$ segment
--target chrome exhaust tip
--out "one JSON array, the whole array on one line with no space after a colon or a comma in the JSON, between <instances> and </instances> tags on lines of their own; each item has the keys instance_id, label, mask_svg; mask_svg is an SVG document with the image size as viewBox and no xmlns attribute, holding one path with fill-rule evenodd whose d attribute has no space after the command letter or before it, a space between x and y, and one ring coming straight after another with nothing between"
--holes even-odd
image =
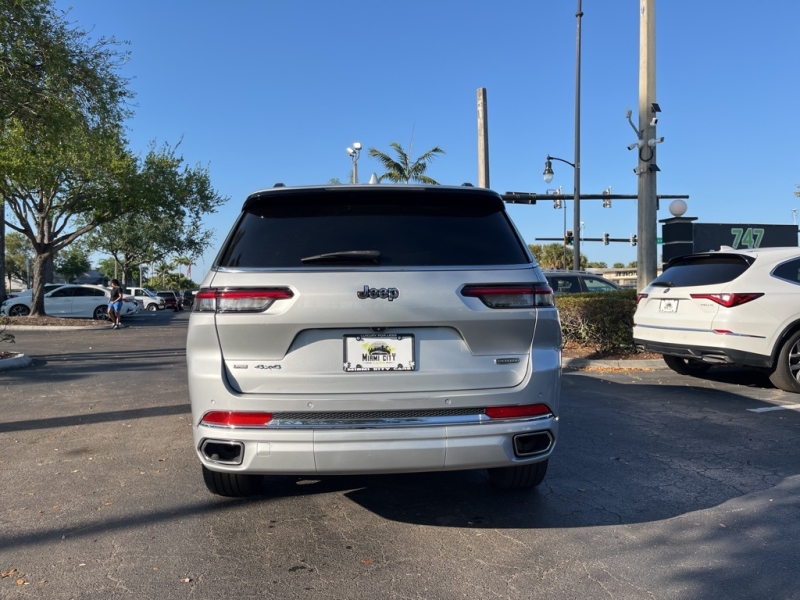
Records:
<instances>
[{"instance_id":1,"label":"chrome exhaust tip","mask_svg":"<svg viewBox=\"0 0 800 600\"><path fill-rule=\"evenodd\" d=\"M230 465L238 465L242 464L244 451L244 446L242 442L234 441L213 440L207 439L200 444L200 452L208 461L219 464Z\"/></svg>"},{"instance_id":2,"label":"chrome exhaust tip","mask_svg":"<svg viewBox=\"0 0 800 600\"><path fill-rule=\"evenodd\" d=\"M513 444L515 456L521 458L525 458L541 454L550 450L553 444L553 438L549 431L539 432L514 435Z\"/></svg>"}]
</instances>

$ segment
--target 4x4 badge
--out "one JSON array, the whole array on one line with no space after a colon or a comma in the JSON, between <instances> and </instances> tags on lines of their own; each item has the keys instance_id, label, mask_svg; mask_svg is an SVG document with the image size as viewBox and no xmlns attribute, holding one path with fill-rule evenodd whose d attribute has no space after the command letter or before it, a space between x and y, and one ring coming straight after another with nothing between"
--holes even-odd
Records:
<instances>
[{"instance_id":1,"label":"4x4 badge","mask_svg":"<svg viewBox=\"0 0 800 600\"><path fill-rule=\"evenodd\" d=\"M356 296L360 299L370 298L375 299L379 298L391 301L399 297L399 290L396 288L371 288L367 285L365 285L363 291L358 291Z\"/></svg>"}]
</instances>

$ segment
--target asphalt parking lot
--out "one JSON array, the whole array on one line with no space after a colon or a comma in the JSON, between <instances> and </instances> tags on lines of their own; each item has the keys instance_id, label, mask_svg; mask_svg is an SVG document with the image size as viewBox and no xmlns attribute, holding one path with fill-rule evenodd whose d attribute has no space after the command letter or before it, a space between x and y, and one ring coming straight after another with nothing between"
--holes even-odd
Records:
<instances>
[{"instance_id":1,"label":"asphalt parking lot","mask_svg":"<svg viewBox=\"0 0 800 600\"><path fill-rule=\"evenodd\" d=\"M192 444L185 364L187 311L139 314L124 330L20 331L13 349L34 358L32 366L0 373L0 574L0 598L323 598L546 598L551 599L800 598L800 448L800 397L777 390L760 374L727 367L696 380L665 371L572 371L564 373L560 439L544 483L536 490L510 493L492 489L484 472L326 478L267 477L261 496L245 500L220 499L206 492Z\"/></svg>"}]
</instances>

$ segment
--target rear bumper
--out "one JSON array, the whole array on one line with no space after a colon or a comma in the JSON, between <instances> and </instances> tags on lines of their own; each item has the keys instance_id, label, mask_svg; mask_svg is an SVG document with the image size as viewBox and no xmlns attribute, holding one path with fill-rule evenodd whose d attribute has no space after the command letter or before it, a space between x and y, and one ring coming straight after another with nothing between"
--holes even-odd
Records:
<instances>
[{"instance_id":1,"label":"rear bumper","mask_svg":"<svg viewBox=\"0 0 800 600\"><path fill-rule=\"evenodd\" d=\"M200 426L195 428L195 446L199 460L210 470L236 473L310 475L370 474L474 469L500 467L544 461L552 454L557 439L558 419L552 415L532 419L452 426L371 429L262 430L234 430ZM241 449L240 464L224 464L210 459L204 452L209 440L236 443ZM515 436L534 433L550 442L542 444L542 449L530 455L518 456L514 442Z\"/></svg>"},{"instance_id":2,"label":"rear bumper","mask_svg":"<svg viewBox=\"0 0 800 600\"><path fill-rule=\"evenodd\" d=\"M693 345L659 342L634 337L634 344L638 350L675 356L690 359L694 359L713 364L733 364L764 368L771 368L773 363L772 357L732 348Z\"/></svg>"}]
</instances>

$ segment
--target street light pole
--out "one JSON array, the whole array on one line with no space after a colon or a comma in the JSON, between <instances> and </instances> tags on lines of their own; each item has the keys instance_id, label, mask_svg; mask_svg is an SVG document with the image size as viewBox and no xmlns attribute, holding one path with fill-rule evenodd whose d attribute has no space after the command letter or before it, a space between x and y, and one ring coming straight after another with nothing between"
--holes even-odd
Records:
<instances>
[{"instance_id":1,"label":"street light pole","mask_svg":"<svg viewBox=\"0 0 800 600\"><path fill-rule=\"evenodd\" d=\"M582 0L578 0L576 15L577 24L576 31L576 69L575 102L574 177L574 205L573 228L575 235L573 254L573 270L580 270L580 151L580 99L581 77L581 19L583 15L582 8Z\"/></svg>"},{"instance_id":2,"label":"street light pole","mask_svg":"<svg viewBox=\"0 0 800 600\"><path fill-rule=\"evenodd\" d=\"M575 163L560 158L547 155L543 174L543 178L546 183L550 183L554 177L554 173L552 169L552 161L554 160L562 162L573 167L576 173L575 178L576 185L574 198L576 206L579 201L579 180L578 169ZM573 229L573 246L579 245L580 232L579 228L580 224L580 219L579 208L574 208L574 217L575 219ZM566 206L564 203L564 236L565 240L564 253L564 269L567 269L566 244ZM573 270L580 270L580 255L578 249L578 254L573 254Z\"/></svg>"}]
</instances>

